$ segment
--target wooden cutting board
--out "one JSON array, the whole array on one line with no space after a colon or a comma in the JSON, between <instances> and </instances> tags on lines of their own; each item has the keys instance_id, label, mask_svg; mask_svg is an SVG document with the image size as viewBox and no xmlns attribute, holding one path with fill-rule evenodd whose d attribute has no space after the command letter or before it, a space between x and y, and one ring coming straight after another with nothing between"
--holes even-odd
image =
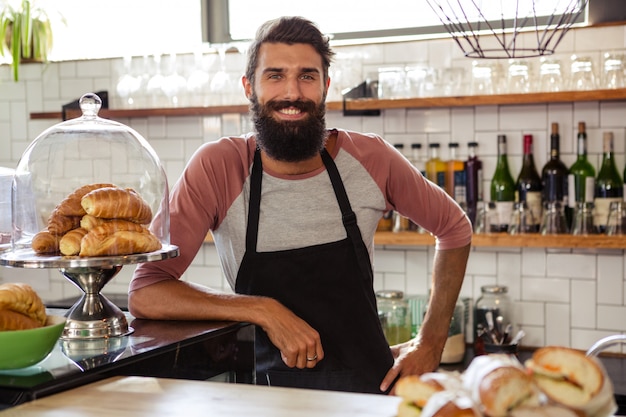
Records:
<instances>
[{"instance_id":1,"label":"wooden cutting board","mask_svg":"<svg viewBox=\"0 0 626 417\"><path fill-rule=\"evenodd\" d=\"M393 396L258 386L252 385L142 377L114 377L17 406L0 412L0 417L100 417L104 416L127 417L147 416L154 417L177 416L192 417L199 416L291 417L295 416L314 417L344 417L348 416L369 417L395 417L400 398Z\"/></svg>"}]
</instances>

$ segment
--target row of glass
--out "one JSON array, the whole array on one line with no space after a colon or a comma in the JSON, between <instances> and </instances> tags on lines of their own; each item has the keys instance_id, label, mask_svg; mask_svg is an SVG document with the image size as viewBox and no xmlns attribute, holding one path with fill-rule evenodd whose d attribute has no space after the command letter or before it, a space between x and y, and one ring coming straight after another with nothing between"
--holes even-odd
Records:
<instances>
[{"instance_id":1,"label":"row of glass","mask_svg":"<svg viewBox=\"0 0 626 417\"><path fill-rule=\"evenodd\" d=\"M403 67L383 67L378 70L378 99L441 96L505 94L512 93L573 91L626 88L625 60L623 52L606 52L599 64L590 57L572 55L569 65L556 58L540 58L538 69L531 60L510 59L506 65L502 65L499 60L477 60L473 62L470 74L463 67L433 68L426 65L419 65Z\"/></svg>"},{"instance_id":2,"label":"row of glass","mask_svg":"<svg viewBox=\"0 0 626 417\"><path fill-rule=\"evenodd\" d=\"M543 235L564 234L580 235L603 234L614 236L626 234L626 201L611 201L607 220L594 223L595 210L593 202L578 202L573 209L571 217L571 225L568 221L568 208L563 206L560 202L548 202L544 203L541 223L536 222L532 211L526 202L515 202L510 220L500 218L495 202L485 202L479 208L474 228L474 233L481 234L486 234L505 231L512 235L535 233L539 233Z\"/></svg>"}]
</instances>

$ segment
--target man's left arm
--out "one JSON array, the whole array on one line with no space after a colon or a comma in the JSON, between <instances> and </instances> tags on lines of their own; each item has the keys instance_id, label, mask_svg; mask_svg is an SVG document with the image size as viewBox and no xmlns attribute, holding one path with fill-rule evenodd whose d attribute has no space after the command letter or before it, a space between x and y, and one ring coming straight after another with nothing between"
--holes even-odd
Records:
<instances>
[{"instance_id":1,"label":"man's left arm","mask_svg":"<svg viewBox=\"0 0 626 417\"><path fill-rule=\"evenodd\" d=\"M417 336L409 341L392 347L395 363L381 383L381 391L386 391L397 377L434 371L438 368L443 350L447 338L450 323L459 294L464 277L471 244L460 248L435 251L430 300L424 319Z\"/></svg>"}]
</instances>

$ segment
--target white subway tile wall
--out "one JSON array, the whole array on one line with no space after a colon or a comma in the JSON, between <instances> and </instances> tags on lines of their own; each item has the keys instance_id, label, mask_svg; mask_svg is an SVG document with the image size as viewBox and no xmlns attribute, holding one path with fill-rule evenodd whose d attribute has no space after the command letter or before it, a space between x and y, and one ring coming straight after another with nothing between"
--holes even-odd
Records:
<instances>
[{"instance_id":1,"label":"white subway tile wall","mask_svg":"<svg viewBox=\"0 0 626 417\"><path fill-rule=\"evenodd\" d=\"M461 294L474 300L480 296L480 286L491 284L506 285L516 306L516 325L527 332L523 343L530 346L556 344L585 349L601 337L626 332L626 270L623 250L554 250L530 248L473 248ZM602 150L601 135L606 130L614 131L617 167L624 168L626 148L626 102L583 102L574 103L385 110L380 117L345 117L333 110L327 114L327 125L380 134L392 143L421 142L424 155L430 142L460 142L459 157L466 158L468 141L479 141L478 153L483 161L486 192L495 167L497 134L507 134L510 169L515 177L521 167L522 135L529 132L535 136L534 150L536 163L540 168L548 158L550 123L559 122L562 158L568 166L575 160L577 124L586 121L589 140L588 149L592 163L598 167ZM88 61L22 65L20 83L11 82L8 65L0 66L0 166L14 167L30 142L58 120L29 120L29 112L60 111L60 107L87 92L108 90L112 104L118 102L115 91L121 60ZM225 114L220 116L196 117L150 117L118 120L135 129L149 141L161 159L171 187L177 180L194 151L203 143L218 139L221 135L239 134L252 128L247 115ZM350 71L359 73L361 80L376 73L379 66L424 64L440 68L454 66L471 70L471 59L464 57L452 40L441 40L395 43L336 48L345 58L337 62L350 65ZM375 249L375 289L399 289L408 294L426 294L430 286L433 248L380 246ZM598 62L602 53L609 50L626 50L626 26L573 29L559 45L557 56L561 61L566 75L571 54L590 56ZM46 301L79 296L80 291L56 270L0 268L0 282L22 281L31 284ZM203 246L183 278L228 291L214 246ZM126 292L134 267L127 266L105 287L104 294ZM243 71L243 56L227 53L227 68ZM447 158L447 146L442 146L441 157ZM538 58L530 61L538 67Z\"/></svg>"}]
</instances>

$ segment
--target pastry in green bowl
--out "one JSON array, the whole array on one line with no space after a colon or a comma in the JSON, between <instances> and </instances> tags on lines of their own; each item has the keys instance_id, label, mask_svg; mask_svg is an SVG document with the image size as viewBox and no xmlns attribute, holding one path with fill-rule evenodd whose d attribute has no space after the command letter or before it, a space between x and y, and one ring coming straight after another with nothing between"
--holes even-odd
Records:
<instances>
[{"instance_id":1,"label":"pastry in green bowl","mask_svg":"<svg viewBox=\"0 0 626 417\"><path fill-rule=\"evenodd\" d=\"M63 331L67 319L63 316L49 315L45 326L31 329L21 330L10 330L0 331L0 370L16 369L23 368L39 363L48 356L55 346Z\"/></svg>"}]
</instances>

